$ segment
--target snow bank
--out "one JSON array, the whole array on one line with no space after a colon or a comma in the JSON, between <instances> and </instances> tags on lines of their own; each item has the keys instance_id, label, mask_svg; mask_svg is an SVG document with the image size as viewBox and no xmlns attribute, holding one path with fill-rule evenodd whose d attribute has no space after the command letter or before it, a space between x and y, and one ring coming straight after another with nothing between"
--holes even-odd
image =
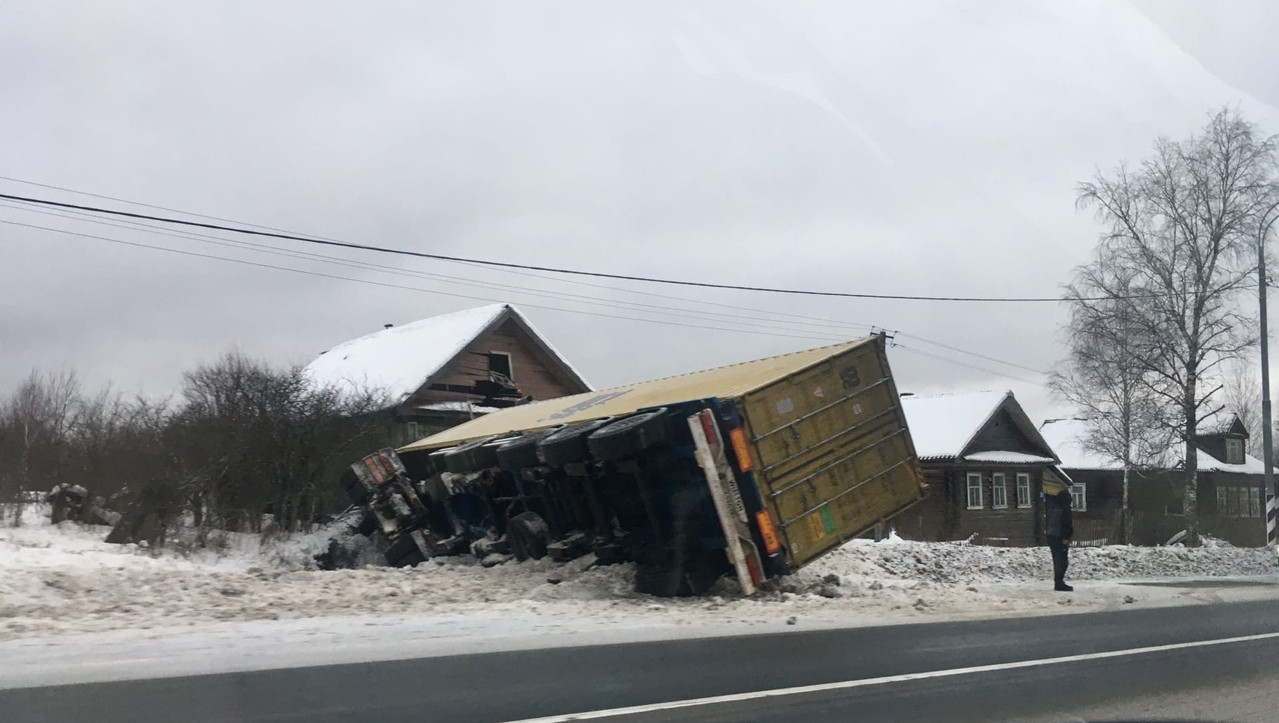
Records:
<instances>
[{"instance_id":1,"label":"snow bank","mask_svg":"<svg viewBox=\"0 0 1279 723\"><path fill-rule=\"evenodd\" d=\"M1046 550L903 541L895 536L880 544L857 540L753 597L742 598L734 582L725 579L709 596L690 599L660 599L634 593L631 565L596 567L589 556L564 565L542 560L483 568L469 558L440 558L406 570L376 567L326 572L313 569L309 556L324 548L326 533L266 543L250 535L227 535L219 549L185 553L104 544L106 528L40 523L0 530L0 639L169 626L196 626L214 622L409 615L535 615L559 623L636 621L680 625L807 621L852 624L922 617L964 617L1009 612L1037 613L1114 603L1114 587L1080 585L1078 594L1065 598L1049 591L1050 565ZM1202 576L1275 575L1277 559L1271 551L1212 544L1199 549L1110 547L1074 550L1070 577L1077 581Z\"/></svg>"}]
</instances>

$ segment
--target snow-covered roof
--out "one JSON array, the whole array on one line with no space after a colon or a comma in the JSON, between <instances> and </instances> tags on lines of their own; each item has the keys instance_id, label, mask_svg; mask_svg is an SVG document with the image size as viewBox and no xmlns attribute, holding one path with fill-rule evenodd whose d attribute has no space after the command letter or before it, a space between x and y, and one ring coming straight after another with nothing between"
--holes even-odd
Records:
<instances>
[{"instance_id":1,"label":"snow-covered roof","mask_svg":"<svg viewBox=\"0 0 1279 723\"><path fill-rule=\"evenodd\" d=\"M1082 419L1057 419L1044 422L1039 429L1041 434L1061 460L1061 467L1071 469L1108 470L1122 470L1122 463L1118 460L1089 449L1085 444L1089 428L1089 422Z\"/></svg>"},{"instance_id":2,"label":"snow-covered roof","mask_svg":"<svg viewBox=\"0 0 1279 723\"><path fill-rule=\"evenodd\" d=\"M1242 464L1229 464L1221 461L1212 455L1200 448L1197 457L1199 471L1210 471L1243 474L1252 474L1259 475L1264 474L1265 466L1263 461L1247 454Z\"/></svg>"},{"instance_id":3,"label":"snow-covered roof","mask_svg":"<svg viewBox=\"0 0 1279 723\"><path fill-rule=\"evenodd\" d=\"M1083 419L1047 420L1040 428L1041 433L1061 459L1061 467L1068 469L1109 470L1122 470L1121 461L1098 453L1087 448L1084 442L1089 431L1090 423ZM1199 472L1222 472L1242 474L1264 474L1264 462L1250 455L1246 455L1243 464L1226 464L1200 447L1197 456ZM1174 445L1166 455L1167 468L1179 468L1183 465L1184 453L1180 445ZM1202 424L1199 429L1199 434L1204 434Z\"/></svg>"},{"instance_id":4,"label":"snow-covered roof","mask_svg":"<svg viewBox=\"0 0 1279 723\"><path fill-rule=\"evenodd\" d=\"M1223 410L1199 420L1195 433L1200 436L1219 435L1229 434L1239 422L1237 414Z\"/></svg>"},{"instance_id":5,"label":"snow-covered roof","mask_svg":"<svg viewBox=\"0 0 1279 723\"><path fill-rule=\"evenodd\" d=\"M963 457L965 461L1011 464L1050 464L1055 462L1054 458L1012 451L988 451L970 454Z\"/></svg>"},{"instance_id":6,"label":"snow-covered roof","mask_svg":"<svg viewBox=\"0 0 1279 723\"><path fill-rule=\"evenodd\" d=\"M980 392L921 396L911 395L902 397L901 401L918 459L952 458L960 456L967 445L999 408L1009 392L984 391Z\"/></svg>"},{"instance_id":7,"label":"snow-covered roof","mask_svg":"<svg viewBox=\"0 0 1279 723\"><path fill-rule=\"evenodd\" d=\"M507 304L493 304L432 317L403 325L390 327L338 345L322 354L303 369L303 374L315 384L353 389L373 388L383 390L398 404L418 390L447 365L480 335L493 328L504 318L513 318L523 325L545 352L579 380L586 389L590 387L559 353L546 342L515 308Z\"/></svg>"}]
</instances>

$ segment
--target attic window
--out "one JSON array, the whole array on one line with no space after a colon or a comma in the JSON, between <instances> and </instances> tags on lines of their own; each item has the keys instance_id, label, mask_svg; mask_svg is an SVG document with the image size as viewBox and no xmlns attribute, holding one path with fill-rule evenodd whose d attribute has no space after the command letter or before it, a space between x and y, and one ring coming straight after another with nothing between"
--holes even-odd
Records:
<instances>
[{"instance_id":1,"label":"attic window","mask_svg":"<svg viewBox=\"0 0 1279 723\"><path fill-rule=\"evenodd\" d=\"M1244 448L1242 439L1233 437L1229 437L1225 439L1226 445L1226 463L1231 464L1242 464L1244 461Z\"/></svg>"},{"instance_id":2,"label":"attic window","mask_svg":"<svg viewBox=\"0 0 1279 723\"><path fill-rule=\"evenodd\" d=\"M487 356L488 360L488 371L492 374L498 374L508 380L513 381L511 354L504 352L490 351Z\"/></svg>"}]
</instances>

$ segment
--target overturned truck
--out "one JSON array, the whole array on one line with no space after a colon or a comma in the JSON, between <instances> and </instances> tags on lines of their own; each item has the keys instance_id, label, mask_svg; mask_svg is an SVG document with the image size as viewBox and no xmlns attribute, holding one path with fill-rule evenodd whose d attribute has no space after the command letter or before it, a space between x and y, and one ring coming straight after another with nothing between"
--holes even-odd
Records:
<instances>
[{"instance_id":1,"label":"overturned truck","mask_svg":"<svg viewBox=\"0 0 1279 723\"><path fill-rule=\"evenodd\" d=\"M734 575L747 595L766 580L791 572L920 501L925 487L886 357L883 334L865 339L693 373L504 409L395 450L383 450L356 463L344 481L353 502L367 509L361 532L380 530L390 543L385 556L391 565L411 565L433 556L469 552L489 562L547 557L563 562L592 553L599 564L634 561L637 591L662 596L700 594L726 573Z\"/></svg>"}]
</instances>

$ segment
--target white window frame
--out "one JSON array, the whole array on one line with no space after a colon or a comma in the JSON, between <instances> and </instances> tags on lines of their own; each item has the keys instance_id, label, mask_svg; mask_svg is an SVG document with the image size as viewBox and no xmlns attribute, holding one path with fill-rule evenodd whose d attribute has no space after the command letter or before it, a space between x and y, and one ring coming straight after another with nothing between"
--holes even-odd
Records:
<instances>
[{"instance_id":1,"label":"white window frame","mask_svg":"<svg viewBox=\"0 0 1279 723\"><path fill-rule=\"evenodd\" d=\"M1242 464L1245 460L1245 453L1243 440L1235 437L1228 437L1225 439L1226 459L1226 464ZM1237 453L1232 455L1232 446Z\"/></svg>"},{"instance_id":2,"label":"white window frame","mask_svg":"<svg viewBox=\"0 0 1279 723\"><path fill-rule=\"evenodd\" d=\"M971 510L984 509L983 475L979 472L969 472L966 476L967 508ZM977 491L976 500L976 505L973 504L973 493L974 487Z\"/></svg>"},{"instance_id":3,"label":"white window frame","mask_svg":"<svg viewBox=\"0 0 1279 723\"><path fill-rule=\"evenodd\" d=\"M1008 504L1007 493L1006 474L1002 472L992 473L992 509L1008 509Z\"/></svg>"},{"instance_id":4,"label":"white window frame","mask_svg":"<svg viewBox=\"0 0 1279 723\"><path fill-rule=\"evenodd\" d=\"M1264 501L1260 489L1252 486L1249 490L1249 517L1258 518L1262 517L1264 513Z\"/></svg>"},{"instance_id":5,"label":"white window frame","mask_svg":"<svg viewBox=\"0 0 1279 723\"><path fill-rule=\"evenodd\" d=\"M1087 495L1086 484L1077 482L1070 485L1070 490L1072 501L1072 509L1076 511L1087 511Z\"/></svg>"},{"instance_id":6,"label":"white window frame","mask_svg":"<svg viewBox=\"0 0 1279 723\"><path fill-rule=\"evenodd\" d=\"M1016 473L1017 507L1020 509L1030 508L1032 504L1031 501L1031 496L1030 473Z\"/></svg>"}]
</instances>

